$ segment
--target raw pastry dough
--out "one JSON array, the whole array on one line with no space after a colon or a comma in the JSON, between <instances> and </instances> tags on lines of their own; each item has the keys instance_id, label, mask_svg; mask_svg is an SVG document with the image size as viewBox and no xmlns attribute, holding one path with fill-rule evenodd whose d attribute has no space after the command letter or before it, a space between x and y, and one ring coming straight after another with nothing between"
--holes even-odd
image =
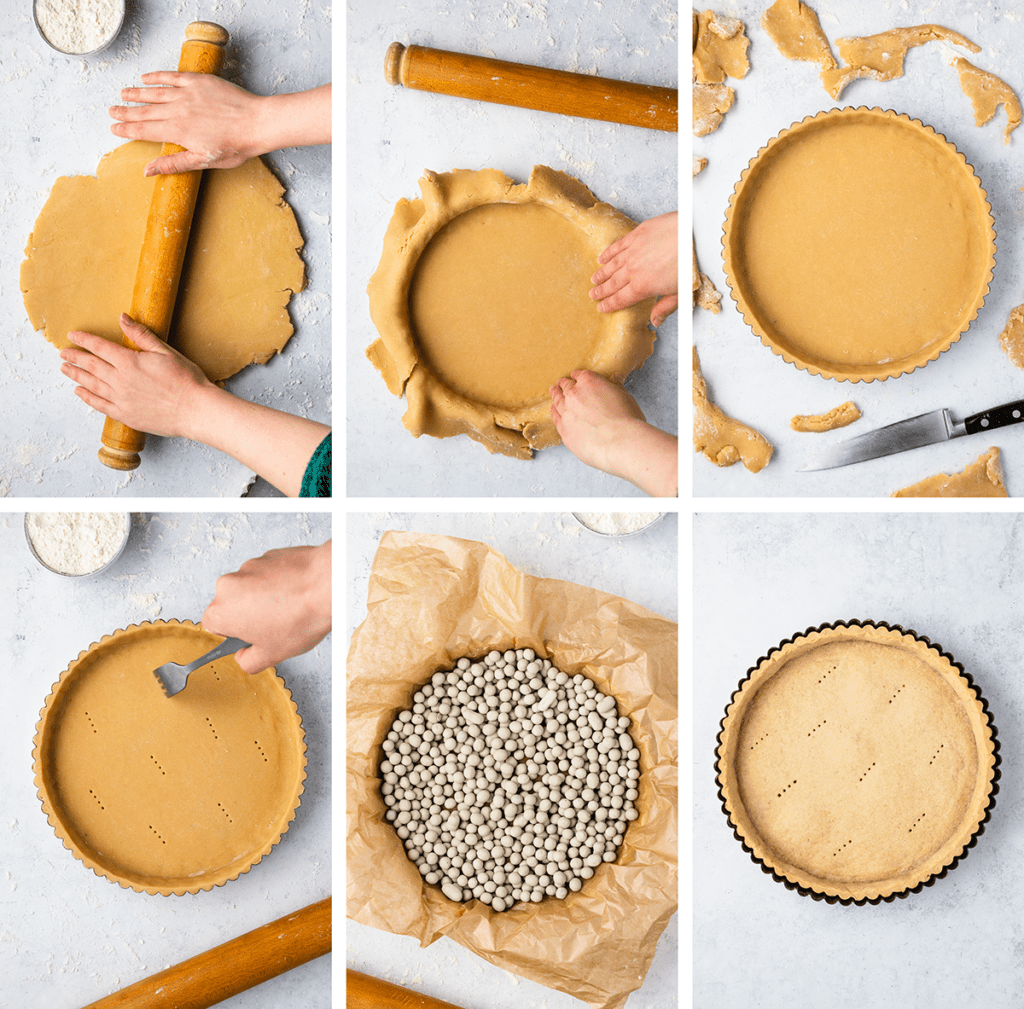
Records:
<instances>
[{"instance_id":1,"label":"raw pastry dough","mask_svg":"<svg viewBox=\"0 0 1024 1009\"><path fill-rule=\"evenodd\" d=\"M892 497L1009 497L1003 481L998 447L992 447L962 471L954 474L939 474L892 493Z\"/></svg>"},{"instance_id":2,"label":"raw pastry dough","mask_svg":"<svg viewBox=\"0 0 1024 1009\"><path fill-rule=\"evenodd\" d=\"M822 112L783 131L763 148L742 175L727 209L723 254L726 277L746 321L767 346L798 367L828 377L864 382L898 376L934 360L966 331L984 302L994 265L995 231L985 192L964 157L938 133L909 117L878 109L850 108Z\"/></svg>"},{"instance_id":3,"label":"raw pastry dough","mask_svg":"<svg viewBox=\"0 0 1024 1009\"><path fill-rule=\"evenodd\" d=\"M1007 115L1007 124L1004 131L1004 142L1009 145L1011 133L1020 125L1022 117L1021 104L1013 90L1004 82L994 75L981 70L963 58L958 58L952 64L958 71L961 88L971 101L974 109L976 125L981 126L990 121L994 115L998 106L1004 105Z\"/></svg>"},{"instance_id":4,"label":"raw pastry dough","mask_svg":"<svg viewBox=\"0 0 1024 1009\"><path fill-rule=\"evenodd\" d=\"M833 70L836 65L828 40L820 26L816 13L799 0L778 0L762 15L761 24L782 55L790 60L801 60L817 63L822 71Z\"/></svg>"},{"instance_id":5,"label":"raw pastry dough","mask_svg":"<svg viewBox=\"0 0 1024 1009\"><path fill-rule=\"evenodd\" d=\"M253 676L242 671L232 657L217 660L190 674L186 689L168 699L151 670L165 662L189 663L224 639L188 621L161 621L132 626L100 639L68 666L48 698L35 737L35 779L45 814L67 848L88 867L121 885L153 894L197 893L235 878L266 856L288 828L302 793L306 762L304 735L292 697L272 668Z\"/></svg>"},{"instance_id":6,"label":"raw pastry dough","mask_svg":"<svg viewBox=\"0 0 1024 1009\"><path fill-rule=\"evenodd\" d=\"M169 342L200 367L213 382L225 379L252 363L264 363L283 348L293 331L286 307L292 294L304 288L303 242L290 207L283 200L283 188L263 162L257 157L234 169L205 172L193 221ZM154 179L142 177L143 166L160 152L160 144L132 141L103 156L96 176L59 177L34 226L21 270L21 286L30 321L58 348L70 346L65 335L72 330L85 330L121 343L118 316L129 308Z\"/></svg>"},{"instance_id":7,"label":"raw pastry dough","mask_svg":"<svg viewBox=\"0 0 1024 1009\"><path fill-rule=\"evenodd\" d=\"M735 92L725 84L707 84L693 83L693 135L704 136L716 130L722 122L725 114L732 106Z\"/></svg>"},{"instance_id":8,"label":"raw pastry dough","mask_svg":"<svg viewBox=\"0 0 1024 1009\"><path fill-rule=\"evenodd\" d=\"M835 41L841 57L848 65L822 71L821 78L826 91L836 102L847 84L854 80L867 77L879 81L888 81L902 76L904 60L909 49L934 41L946 41L967 49L974 54L981 50L977 45L958 33L935 24L926 24L912 27L895 28L872 36L839 38Z\"/></svg>"},{"instance_id":9,"label":"raw pastry dough","mask_svg":"<svg viewBox=\"0 0 1024 1009\"><path fill-rule=\"evenodd\" d=\"M750 472L758 472L770 461L773 449L770 443L757 431L727 416L709 400L705 381L701 373L697 350L694 346L692 355L694 420L693 437L695 450L719 466L730 466L740 460Z\"/></svg>"},{"instance_id":10,"label":"raw pastry dough","mask_svg":"<svg viewBox=\"0 0 1024 1009\"><path fill-rule=\"evenodd\" d=\"M1014 308L1011 312L1006 325L1000 336L1000 346L1014 365L1019 368L1024 368L1024 304Z\"/></svg>"},{"instance_id":11,"label":"raw pastry dough","mask_svg":"<svg viewBox=\"0 0 1024 1009\"><path fill-rule=\"evenodd\" d=\"M696 40L693 51L694 78L699 84L722 83L728 77L742 79L750 67L745 53L750 43L744 33L743 21L706 10L698 15Z\"/></svg>"},{"instance_id":12,"label":"raw pastry dough","mask_svg":"<svg viewBox=\"0 0 1024 1009\"><path fill-rule=\"evenodd\" d=\"M700 271L695 250L695 243L692 243L693 255L693 308L699 307L710 311L717 315L720 311L721 293L717 291L712 281Z\"/></svg>"},{"instance_id":13,"label":"raw pastry dough","mask_svg":"<svg viewBox=\"0 0 1024 1009\"><path fill-rule=\"evenodd\" d=\"M588 369L619 382L651 355L655 336L647 326L652 300L612 313L599 313L589 294L599 252L636 226L615 208L601 202L577 179L543 166L535 166L528 184L517 185L498 170L430 172L420 182L423 200L399 200L386 234L380 263L368 286L371 316L381 336L366 351L393 394L407 397L408 409L402 421L413 436L467 434L494 452L529 459L533 450L560 443L549 413L551 385L575 369Z\"/></svg>"},{"instance_id":14,"label":"raw pastry dough","mask_svg":"<svg viewBox=\"0 0 1024 1009\"><path fill-rule=\"evenodd\" d=\"M817 433L828 431L847 426L859 419L862 415L860 411L852 401L848 401L822 415L798 415L793 417L791 421L791 428L796 431Z\"/></svg>"}]
</instances>

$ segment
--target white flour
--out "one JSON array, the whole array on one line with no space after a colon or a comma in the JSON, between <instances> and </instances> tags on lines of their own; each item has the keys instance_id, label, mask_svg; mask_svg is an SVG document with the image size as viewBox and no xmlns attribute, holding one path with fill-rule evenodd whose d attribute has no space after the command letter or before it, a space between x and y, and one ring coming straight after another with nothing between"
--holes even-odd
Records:
<instances>
[{"instance_id":1,"label":"white flour","mask_svg":"<svg viewBox=\"0 0 1024 1009\"><path fill-rule=\"evenodd\" d=\"M32 545L40 559L48 566L64 574L75 575L89 574L101 568L114 557L125 537L128 526L128 516L123 513L34 513L26 516L26 525Z\"/></svg>"},{"instance_id":2,"label":"white flour","mask_svg":"<svg viewBox=\"0 0 1024 1009\"><path fill-rule=\"evenodd\" d=\"M123 6L122 0L36 0L35 7L36 19L43 34L53 46L63 52L73 54L84 54L93 52L109 41L117 29L122 16Z\"/></svg>"},{"instance_id":3,"label":"white flour","mask_svg":"<svg viewBox=\"0 0 1024 1009\"><path fill-rule=\"evenodd\" d=\"M599 533L619 535L639 531L652 523L659 517L660 513L630 513L574 513L581 523L590 529Z\"/></svg>"}]
</instances>

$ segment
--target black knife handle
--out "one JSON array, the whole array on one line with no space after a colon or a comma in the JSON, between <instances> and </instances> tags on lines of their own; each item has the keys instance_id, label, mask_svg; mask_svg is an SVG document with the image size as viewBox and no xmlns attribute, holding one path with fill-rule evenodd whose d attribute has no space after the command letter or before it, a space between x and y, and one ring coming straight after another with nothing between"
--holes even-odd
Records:
<instances>
[{"instance_id":1,"label":"black knife handle","mask_svg":"<svg viewBox=\"0 0 1024 1009\"><path fill-rule=\"evenodd\" d=\"M971 434L1024 422L1024 400L1019 400L989 409L967 417L964 421L966 433Z\"/></svg>"}]
</instances>

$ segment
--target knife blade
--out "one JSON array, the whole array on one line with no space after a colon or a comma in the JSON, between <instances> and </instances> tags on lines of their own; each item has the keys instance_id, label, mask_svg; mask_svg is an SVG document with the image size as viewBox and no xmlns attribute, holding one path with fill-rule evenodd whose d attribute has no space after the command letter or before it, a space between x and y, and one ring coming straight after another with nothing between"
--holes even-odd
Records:
<instances>
[{"instance_id":1,"label":"knife blade","mask_svg":"<svg viewBox=\"0 0 1024 1009\"><path fill-rule=\"evenodd\" d=\"M896 422L852 438L821 452L796 472L805 472L840 467L945 441L958 437L1024 422L1024 400L1018 400L974 414L961 421L955 421L948 409L941 409Z\"/></svg>"}]
</instances>

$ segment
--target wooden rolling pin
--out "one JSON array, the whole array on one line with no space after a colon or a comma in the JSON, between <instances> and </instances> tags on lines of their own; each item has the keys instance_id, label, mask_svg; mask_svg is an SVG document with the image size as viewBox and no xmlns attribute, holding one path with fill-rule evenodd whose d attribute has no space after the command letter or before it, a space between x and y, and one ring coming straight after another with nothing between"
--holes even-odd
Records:
<instances>
[{"instance_id":1,"label":"wooden rolling pin","mask_svg":"<svg viewBox=\"0 0 1024 1009\"><path fill-rule=\"evenodd\" d=\"M236 938L90 1004L83 1009L205 1009L331 951L331 897L321 901Z\"/></svg>"},{"instance_id":2,"label":"wooden rolling pin","mask_svg":"<svg viewBox=\"0 0 1024 1009\"><path fill-rule=\"evenodd\" d=\"M157 176L148 214L129 312L132 318L146 326L165 341L168 337L185 252L202 172L197 171ZM229 33L220 25L199 21L187 25L178 68L182 72L220 74ZM116 470L133 470L141 464L139 453L145 445L145 435L107 417L104 425L98 459L105 465ZM163 143L161 156L185 150L176 144ZM139 348L129 339L123 336L121 344L135 351Z\"/></svg>"},{"instance_id":3,"label":"wooden rolling pin","mask_svg":"<svg viewBox=\"0 0 1024 1009\"><path fill-rule=\"evenodd\" d=\"M677 90L525 65L483 57L393 42L386 53L385 76L390 84L446 95L672 132L677 131Z\"/></svg>"},{"instance_id":4,"label":"wooden rolling pin","mask_svg":"<svg viewBox=\"0 0 1024 1009\"><path fill-rule=\"evenodd\" d=\"M428 996L354 970L348 969L346 979L346 1009L461 1009L451 1003Z\"/></svg>"}]
</instances>

